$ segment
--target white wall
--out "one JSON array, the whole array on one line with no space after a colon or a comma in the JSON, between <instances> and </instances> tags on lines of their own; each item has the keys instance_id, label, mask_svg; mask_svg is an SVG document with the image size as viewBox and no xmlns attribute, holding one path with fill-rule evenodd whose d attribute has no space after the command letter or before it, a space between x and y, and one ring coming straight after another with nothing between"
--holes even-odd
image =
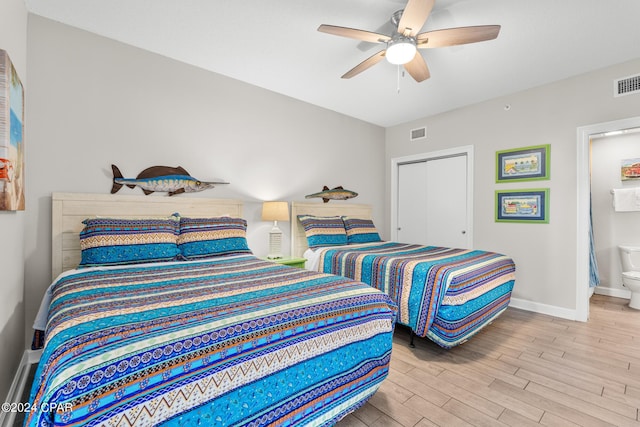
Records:
<instances>
[{"instance_id":1,"label":"white wall","mask_svg":"<svg viewBox=\"0 0 640 427\"><path fill-rule=\"evenodd\" d=\"M386 129L386 144L387 182L390 182L390 158L472 144L475 152L474 201L474 247L502 252L513 257L517 265L516 282L513 294L515 302L526 308L568 317L576 309L576 247L577 186L576 177L577 140L576 131L577 127L638 116L640 95L613 98L613 79L640 72L640 59L438 115ZM551 143L551 180L500 184L495 183L495 151ZM550 187L550 224L495 223L494 191L500 189ZM409 129L427 125L428 138L419 142L408 142ZM390 191L387 183L386 198L388 206Z\"/></svg>"},{"instance_id":2,"label":"white wall","mask_svg":"<svg viewBox=\"0 0 640 427\"><path fill-rule=\"evenodd\" d=\"M0 300L0 397L4 398L8 392L24 348L23 333L24 313L24 235L25 213L0 211L0 233L3 243L0 247L0 271L2 275L0 282L0 291L2 296ZM27 77L27 12L23 0L2 0L0 4L0 49L7 51L26 92L28 92ZM29 119L28 114L25 120L25 149L27 160L30 151L29 142ZM29 193L27 169L26 193ZM34 208L27 203L26 209Z\"/></svg>"},{"instance_id":3,"label":"white wall","mask_svg":"<svg viewBox=\"0 0 640 427\"><path fill-rule=\"evenodd\" d=\"M238 198L245 201L245 216L248 221L248 242L257 255L266 255L271 224L259 220L262 200L301 200L307 194L321 190L323 186L342 186L360 193L354 202L372 204L377 221L384 227L384 129L358 120L111 40L30 14L28 55L30 67L29 115L32 119L28 165L32 174L27 201L32 208L27 225L26 248L28 268L25 279L27 336L44 291L50 282L51 222L50 196L53 191L109 193L112 181L110 165L116 163L126 177L134 177L145 168L156 165L181 166L200 179L223 178L231 183L193 195L176 196ZM282 223L284 242L289 240L289 224ZM139 189L122 188L121 194L142 194ZM284 253L289 253L289 244L283 244Z\"/></svg>"},{"instance_id":4,"label":"white wall","mask_svg":"<svg viewBox=\"0 0 640 427\"><path fill-rule=\"evenodd\" d=\"M622 181L620 171L622 159L640 158L640 133L629 133L625 134L592 139L591 148L591 188L593 215L594 239L599 272L601 282L597 292L615 296L628 296L628 290L622 286L621 267L617 246L622 244L640 246L640 212L615 212L613 208L611 190L615 188L625 188L640 187L640 180L630 180Z\"/></svg>"}]
</instances>

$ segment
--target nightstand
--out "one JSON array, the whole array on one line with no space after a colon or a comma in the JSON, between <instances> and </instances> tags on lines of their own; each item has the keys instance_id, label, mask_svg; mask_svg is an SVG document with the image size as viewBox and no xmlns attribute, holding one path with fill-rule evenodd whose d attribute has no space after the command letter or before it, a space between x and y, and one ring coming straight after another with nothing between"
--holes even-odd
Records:
<instances>
[{"instance_id":1,"label":"nightstand","mask_svg":"<svg viewBox=\"0 0 640 427\"><path fill-rule=\"evenodd\" d=\"M261 259L293 267L305 269L306 258L286 257L274 259L269 259L265 257L261 258Z\"/></svg>"}]
</instances>

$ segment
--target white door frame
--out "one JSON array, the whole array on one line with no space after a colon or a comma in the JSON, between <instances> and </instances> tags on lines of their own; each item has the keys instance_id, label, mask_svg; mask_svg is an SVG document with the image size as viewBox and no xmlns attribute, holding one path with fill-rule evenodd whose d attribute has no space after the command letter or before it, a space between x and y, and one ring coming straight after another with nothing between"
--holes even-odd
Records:
<instances>
[{"instance_id":1,"label":"white door frame","mask_svg":"<svg viewBox=\"0 0 640 427\"><path fill-rule=\"evenodd\" d=\"M590 140L593 135L640 127L640 116L632 118L590 125L577 128L577 201L576 276L576 309L575 316L577 321L587 321L589 317L589 296L588 287L590 272L589 267L589 226L590 192Z\"/></svg>"},{"instance_id":2,"label":"white door frame","mask_svg":"<svg viewBox=\"0 0 640 427\"><path fill-rule=\"evenodd\" d=\"M467 156L467 214L466 237L466 248L470 250L473 246L473 165L474 161L473 150L473 146L469 145L431 152L423 153L391 159L391 183L390 194L391 198L390 227L390 237L392 241L397 241L398 221L397 215L398 203L398 167L403 164L419 162L442 158L465 155Z\"/></svg>"}]
</instances>

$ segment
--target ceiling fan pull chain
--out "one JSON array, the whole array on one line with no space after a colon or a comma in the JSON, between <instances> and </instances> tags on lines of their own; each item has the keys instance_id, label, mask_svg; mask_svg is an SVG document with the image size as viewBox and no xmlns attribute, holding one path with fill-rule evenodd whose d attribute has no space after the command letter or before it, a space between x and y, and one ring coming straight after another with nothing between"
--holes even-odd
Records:
<instances>
[{"instance_id":1,"label":"ceiling fan pull chain","mask_svg":"<svg viewBox=\"0 0 640 427\"><path fill-rule=\"evenodd\" d=\"M400 65L397 65L397 94L401 93L400 92Z\"/></svg>"}]
</instances>

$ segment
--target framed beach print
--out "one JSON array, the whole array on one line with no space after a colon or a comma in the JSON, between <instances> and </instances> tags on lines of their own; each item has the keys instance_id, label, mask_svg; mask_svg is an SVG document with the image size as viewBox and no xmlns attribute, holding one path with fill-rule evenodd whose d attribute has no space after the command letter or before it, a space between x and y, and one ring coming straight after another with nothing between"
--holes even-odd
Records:
<instances>
[{"instance_id":1,"label":"framed beach print","mask_svg":"<svg viewBox=\"0 0 640 427\"><path fill-rule=\"evenodd\" d=\"M0 210L24 210L25 206L24 183L24 92L22 84L12 63L6 51L0 49Z\"/></svg>"},{"instance_id":2,"label":"framed beach print","mask_svg":"<svg viewBox=\"0 0 640 427\"><path fill-rule=\"evenodd\" d=\"M505 150L496 152L496 182L500 183L516 181L545 180L550 178L550 144L545 145L533 146L516 149Z\"/></svg>"},{"instance_id":3,"label":"framed beach print","mask_svg":"<svg viewBox=\"0 0 640 427\"><path fill-rule=\"evenodd\" d=\"M498 190L495 192L496 222L514 222L537 223L549 223L549 188L544 189Z\"/></svg>"}]
</instances>

